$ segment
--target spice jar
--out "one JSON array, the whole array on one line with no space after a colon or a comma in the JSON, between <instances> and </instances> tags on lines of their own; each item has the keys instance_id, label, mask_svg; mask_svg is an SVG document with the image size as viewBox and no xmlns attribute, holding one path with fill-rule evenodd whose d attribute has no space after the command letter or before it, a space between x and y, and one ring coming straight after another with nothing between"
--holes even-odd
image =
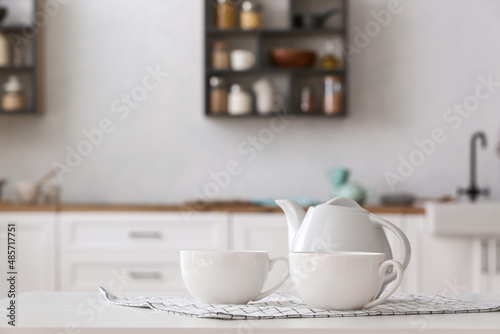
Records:
<instances>
[{"instance_id":1,"label":"spice jar","mask_svg":"<svg viewBox=\"0 0 500 334\"><path fill-rule=\"evenodd\" d=\"M227 105L228 95L226 83L225 79L218 77L211 77L210 80L210 107L209 109L211 113L218 113L218 114L227 112Z\"/></svg>"},{"instance_id":2,"label":"spice jar","mask_svg":"<svg viewBox=\"0 0 500 334\"><path fill-rule=\"evenodd\" d=\"M216 24L217 28L222 29L230 29L235 28L236 24L236 19L237 7L236 3L232 0L217 0L216 13Z\"/></svg>"},{"instance_id":3,"label":"spice jar","mask_svg":"<svg viewBox=\"0 0 500 334\"><path fill-rule=\"evenodd\" d=\"M229 54L228 50L227 43L222 41L217 41L213 43L212 58L212 65L213 69L222 70L228 69L230 65Z\"/></svg>"},{"instance_id":4,"label":"spice jar","mask_svg":"<svg viewBox=\"0 0 500 334\"><path fill-rule=\"evenodd\" d=\"M247 0L242 3L242 9L240 13L240 28L244 30L248 30L261 28L262 24L261 16L259 12L259 8L257 4L249 0Z\"/></svg>"},{"instance_id":5,"label":"spice jar","mask_svg":"<svg viewBox=\"0 0 500 334\"><path fill-rule=\"evenodd\" d=\"M320 63L322 69L335 69L339 68L340 63L338 59L335 54L335 46L334 41L330 40L331 41L327 41L325 49L326 51L325 55L321 58Z\"/></svg>"},{"instance_id":6,"label":"spice jar","mask_svg":"<svg viewBox=\"0 0 500 334\"><path fill-rule=\"evenodd\" d=\"M323 112L328 115L341 114L343 111L343 105L342 82L340 77L336 76L326 76L324 79L324 85L323 108Z\"/></svg>"},{"instance_id":7,"label":"spice jar","mask_svg":"<svg viewBox=\"0 0 500 334\"><path fill-rule=\"evenodd\" d=\"M231 90L228 97L228 113L232 115L240 115L249 114L252 109L252 99L251 94L243 90L241 86L237 84L233 84L231 87Z\"/></svg>"},{"instance_id":8,"label":"spice jar","mask_svg":"<svg viewBox=\"0 0 500 334\"><path fill-rule=\"evenodd\" d=\"M8 40L7 34L5 32L1 32L0 35L0 66L8 66L10 62L10 44Z\"/></svg>"},{"instance_id":9,"label":"spice jar","mask_svg":"<svg viewBox=\"0 0 500 334\"><path fill-rule=\"evenodd\" d=\"M25 101L22 90L23 90L23 87L19 80L16 76L10 76L8 81L4 85L3 87L5 91L4 95L2 97L2 109L5 111L16 111L25 108Z\"/></svg>"},{"instance_id":10,"label":"spice jar","mask_svg":"<svg viewBox=\"0 0 500 334\"><path fill-rule=\"evenodd\" d=\"M301 90L300 99L300 104L299 108L301 112L306 113L314 113L316 110L315 96L314 92L311 87L307 86L303 86Z\"/></svg>"}]
</instances>

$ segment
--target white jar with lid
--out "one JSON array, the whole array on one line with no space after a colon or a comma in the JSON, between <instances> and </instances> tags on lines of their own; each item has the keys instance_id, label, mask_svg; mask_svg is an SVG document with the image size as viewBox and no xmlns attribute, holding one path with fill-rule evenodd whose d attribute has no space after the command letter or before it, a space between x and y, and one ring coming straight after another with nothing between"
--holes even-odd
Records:
<instances>
[{"instance_id":1,"label":"white jar with lid","mask_svg":"<svg viewBox=\"0 0 500 334\"><path fill-rule=\"evenodd\" d=\"M231 115L243 115L251 113L252 109L252 98L249 92L243 90L241 86L237 84L233 84L231 87L231 90L228 96L228 113Z\"/></svg>"},{"instance_id":2,"label":"white jar with lid","mask_svg":"<svg viewBox=\"0 0 500 334\"><path fill-rule=\"evenodd\" d=\"M2 97L2 109L5 111L15 111L20 110L25 108L25 100L23 94L23 87L17 76L11 75L8 80L3 86L5 92Z\"/></svg>"}]
</instances>

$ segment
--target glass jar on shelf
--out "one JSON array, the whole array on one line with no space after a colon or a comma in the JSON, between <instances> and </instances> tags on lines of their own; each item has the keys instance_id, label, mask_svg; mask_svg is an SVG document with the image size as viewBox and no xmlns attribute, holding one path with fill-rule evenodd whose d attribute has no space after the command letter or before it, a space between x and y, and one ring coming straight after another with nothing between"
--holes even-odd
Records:
<instances>
[{"instance_id":1,"label":"glass jar on shelf","mask_svg":"<svg viewBox=\"0 0 500 334\"><path fill-rule=\"evenodd\" d=\"M228 113L235 116L242 115L250 114L252 111L252 97L250 93L244 90L242 86L238 84L234 84L231 86L231 90L228 96Z\"/></svg>"},{"instance_id":2,"label":"glass jar on shelf","mask_svg":"<svg viewBox=\"0 0 500 334\"><path fill-rule=\"evenodd\" d=\"M316 110L316 104L314 91L311 86L306 85L301 88L300 95L300 101L299 110L303 113L314 113Z\"/></svg>"},{"instance_id":3,"label":"glass jar on shelf","mask_svg":"<svg viewBox=\"0 0 500 334\"><path fill-rule=\"evenodd\" d=\"M323 112L327 115L338 115L343 113L343 86L342 79L338 76L324 76L324 84L323 107Z\"/></svg>"},{"instance_id":4,"label":"glass jar on shelf","mask_svg":"<svg viewBox=\"0 0 500 334\"><path fill-rule=\"evenodd\" d=\"M227 84L225 78L215 77L215 76L210 78L209 111L214 114L219 114L226 113L228 108L227 107L228 95Z\"/></svg>"},{"instance_id":5,"label":"glass jar on shelf","mask_svg":"<svg viewBox=\"0 0 500 334\"><path fill-rule=\"evenodd\" d=\"M23 92L23 86L16 75L11 75L8 80L3 86L5 92L2 97L2 109L5 111L12 112L21 110L26 108L25 102L25 98Z\"/></svg>"},{"instance_id":6,"label":"glass jar on shelf","mask_svg":"<svg viewBox=\"0 0 500 334\"><path fill-rule=\"evenodd\" d=\"M220 29L233 29L236 25L237 5L236 1L232 0L217 0L216 5L216 27Z\"/></svg>"},{"instance_id":7,"label":"glass jar on shelf","mask_svg":"<svg viewBox=\"0 0 500 334\"><path fill-rule=\"evenodd\" d=\"M213 43L212 56L212 68L218 70L225 70L229 68L230 66L229 53L227 43L223 41L216 41Z\"/></svg>"},{"instance_id":8,"label":"glass jar on shelf","mask_svg":"<svg viewBox=\"0 0 500 334\"><path fill-rule=\"evenodd\" d=\"M8 66L10 63L10 43L8 39L7 34L6 32L0 32L0 67Z\"/></svg>"},{"instance_id":9,"label":"glass jar on shelf","mask_svg":"<svg viewBox=\"0 0 500 334\"><path fill-rule=\"evenodd\" d=\"M258 29L262 27L262 21L260 11L260 7L255 2L250 0L247 0L242 3L240 14L240 29L247 30Z\"/></svg>"},{"instance_id":10,"label":"glass jar on shelf","mask_svg":"<svg viewBox=\"0 0 500 334\"><path fill-rule=\"evenodd\" d=\"M321 68L324 69L328 70L337 69L340 67L340 62L337 56L336 55L336 45L334 40L328 40L325 44L325 55L321 58L320 63Z\"/></svg>"}]
</instances>

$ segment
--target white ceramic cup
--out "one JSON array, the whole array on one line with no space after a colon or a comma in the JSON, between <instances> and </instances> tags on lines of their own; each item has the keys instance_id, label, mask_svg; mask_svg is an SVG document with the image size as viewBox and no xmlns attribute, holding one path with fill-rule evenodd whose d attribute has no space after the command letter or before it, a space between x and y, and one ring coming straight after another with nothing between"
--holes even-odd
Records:
<instances>
[{"instance_id":1,"label":"white ceramic cup","mask_svg":"<svg viewBox=\"0 0 500 334\"><path fill-rule=\"evenodd\" d=\"M256 62L255 56L251 51L239 49L231 51L230 57L231 63L231 68L235 71L242 71L250 69L255 65L255 60Z\"/></svg>"},{"instance_id":2,"label":"white ceramic cup","mask_svg":"<svg viewBox=\"0 0 500 334\"><path fill-rule=\"evenodd\" d=\"M395 260L386 260L386 255L382 253L340 252L329 252L327 253L290 253L290 274L294 290L307 305L313 308L331 310L352 310L369 309L381 303L390 297L398 288L403 278L403 266ZM383 284L386 271L389 266L394 266L397 273L396 279L392 286L376 300L376 298Z\"/></svg>"},{"instance_id":3,"label":"white ceramic cup","mask_svg":"<svg viewBox=\"0 0 500 334\"><path fill-rule=\"evenodd\" d=\"M285 282L289 275L288 266L288 259L284 257L278 257L271 259L266 251L198 251L182 250L180 254L180 262L182 277L185 285L190 294L201 302L208 304L244 304L264 298L274 292ZM287 265L285 273L280 281L269 290L262 292L263 287L274 264L279 261L283 261Z\"/></svg>"}]
</instances>

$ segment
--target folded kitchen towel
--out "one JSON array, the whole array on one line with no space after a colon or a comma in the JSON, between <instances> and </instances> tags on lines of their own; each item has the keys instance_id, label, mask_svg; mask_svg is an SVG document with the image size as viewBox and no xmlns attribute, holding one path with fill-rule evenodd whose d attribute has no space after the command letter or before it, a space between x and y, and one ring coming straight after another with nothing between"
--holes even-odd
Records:
<instances>
[{"instance_id":1,"label":"folded kitchen towel","mask_svg":"<svg viewBox=\"0 0 500 334\"><path fill-rule=\"evenodd\" d=\"M368 310L350 311L329 311L309 308L294 294L275 293L266 298L256 302L251 302L246 305L216 305L199 303L193 297L167 297L163 296L155 297L116 297L100 286L100 291L110 303L123 306L151 308L156 311L172 314L196 317L234 320L257 319L311 318L346 317L392 315L443 314L490 312L500 311L500 303L495 305L477 304L448 298L436 295L429 295L421 296L417 295L395 294L385 302Z\"/></svg>"}]
</instances>

